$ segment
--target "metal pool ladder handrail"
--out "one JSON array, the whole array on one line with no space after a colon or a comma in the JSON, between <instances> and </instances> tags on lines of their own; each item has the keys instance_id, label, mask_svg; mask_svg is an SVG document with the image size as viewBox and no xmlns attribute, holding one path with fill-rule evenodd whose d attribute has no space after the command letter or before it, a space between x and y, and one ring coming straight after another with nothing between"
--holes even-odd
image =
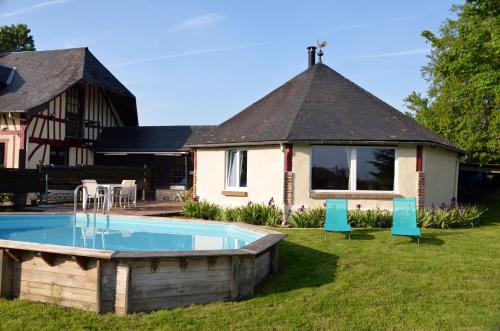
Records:
<instances>
[{"instance_id":1,"label":"metal pool ladder handrail","mask_svg":"<svg viewBox=\"0 0 500 331\"><path fill-rule=\"evenodd\" d=\"M94 195L94 211L93 215L94 221L94 236L95 238L96 227L96 214L97 212L95 200L96 200L99 188L104 189L105 189L105 194L103 204L103 213L105 216L107 205L104 205L108 203L109 203L107 193L108 195L107 187L106 187L102 185L97 185L96 188ZM76 239L76 219L77 201L78 190L83 189L88 197L88 191L85 185L79 185L74 191L74 215L73 238L73 245L75 245ZM84 212L86 212L86 208L85 207Z\"/></svg>"}]
</instances>

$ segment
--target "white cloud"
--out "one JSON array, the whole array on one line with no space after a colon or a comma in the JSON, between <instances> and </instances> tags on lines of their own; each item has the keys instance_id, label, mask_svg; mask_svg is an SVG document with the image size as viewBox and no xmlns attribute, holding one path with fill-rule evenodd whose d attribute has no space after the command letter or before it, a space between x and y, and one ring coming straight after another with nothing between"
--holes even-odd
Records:
<instances>
[{"instance_id":1,"label":"white cloud","mask_svg":"<svg viewBox=\"0 0 500 331\"><path fill-rule=\"evenodd\" d=\"M431 49L427 48L421 48L419 49L409 50L403 51L393 52L374 54L361 55L353 56L351 57L358 58L376 58L395 57L413 55L418 54L422 54L429 53Z\"/></svg>"},{"instance_id":2,"label":"white cloud","mask_svg":"<svg viewBox=\"0 0 500 331\"><path fill-rule=\"evenodd\" d=\"M187 51L179 53L167 55L163 55L138 59L114 64L111 66L125 66L129 65L145 63L150 62L154 62L176 58L182 57L202 54L222 52L235 50L254 47L265 45L265 43L256 43L252 44L246 44L234 46L225 47L221 48L201 49Z\"/></svg>"},{"instance_id":3,"label":"white cloud","mask_svg":"<svg viewBox=\"0 0 500 331\"><path fill-rule=\"evenodd\" d=\"M19 15L28 12L36 10L41 8L58 5L66 3L71 1L73 0L49 0L51 1L47 1L39 3L26 7L22 8L9 12L1 14L0 13L0 18L10 17Z\"/></svg>"},{"instance_id":4,"label":"white cloud","mask_svg":"<svg viewBox=\"0 0 500 331\"><path fill-rule=\"evenodd\" d=\"M169 29L170 32L201 28L215 23L221 21L225 19L225 16L217 13L206 13L208 14L187 19L174 26Z\"/></svg>"}]
</instances>

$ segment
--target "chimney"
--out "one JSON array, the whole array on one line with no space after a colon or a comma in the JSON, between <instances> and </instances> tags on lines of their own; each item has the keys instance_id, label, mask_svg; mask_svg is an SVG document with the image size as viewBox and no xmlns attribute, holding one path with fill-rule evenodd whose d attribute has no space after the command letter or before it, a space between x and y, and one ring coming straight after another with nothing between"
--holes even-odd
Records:
<instances>
[{"instance_id":1,"label":"chimney","mask_svg":"<svg viewBox=\"0 0 500 331\"><path fill-rule=\"evenodd\" d=\"M308 52L308 66L309 68L315 65L316 57L316 47L314 46L309 46L308 48L307 46Z\"/></svg>"}]
</instances>

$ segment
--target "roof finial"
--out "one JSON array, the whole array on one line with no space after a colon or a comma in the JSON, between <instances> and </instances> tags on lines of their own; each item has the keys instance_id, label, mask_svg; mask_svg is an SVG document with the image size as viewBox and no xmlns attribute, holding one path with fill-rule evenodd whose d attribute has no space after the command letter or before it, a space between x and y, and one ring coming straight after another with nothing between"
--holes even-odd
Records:
<instances>
[{"instance_id":1,"label":"roof finial","mask_svg":"<svg viewBox=\"0 0 500 331\"><path fill-rule=\"evenodd\" d=\"M317 46L319 50L317 54L318 54L319 59L319 63L322 63L322 57L324 53L323 53L322 49L327 46L327 41L322 41L321 43L318 39L317 42Z\"/></svg>"}]
</instances>

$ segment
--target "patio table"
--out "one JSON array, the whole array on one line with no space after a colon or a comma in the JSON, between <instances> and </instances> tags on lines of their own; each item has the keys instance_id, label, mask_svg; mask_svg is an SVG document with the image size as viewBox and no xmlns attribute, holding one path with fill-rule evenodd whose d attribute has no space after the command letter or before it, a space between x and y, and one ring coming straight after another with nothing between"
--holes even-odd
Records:
<instances>
[{"instance_id":1,"label":"patio table","mask_svg":"<svg viewBox=\"0 0 500 331\"><path fill-rule=\"evenodd\" d=\"M112 194L113 190L122 188L122 184L110 183L104 183L102 184L98 184L99 186L104 188L106 192L105 191L104 203L103 208L106 208L107 211L109 211L111 207L113 202L112 199ZM137 197L137 186L135 183L133 186L132 196L132 200L134 207L136 207ZM86 191L83 191L83 208L85 211L86 207L87 197Z\"/></svg>"}]
</instances>

